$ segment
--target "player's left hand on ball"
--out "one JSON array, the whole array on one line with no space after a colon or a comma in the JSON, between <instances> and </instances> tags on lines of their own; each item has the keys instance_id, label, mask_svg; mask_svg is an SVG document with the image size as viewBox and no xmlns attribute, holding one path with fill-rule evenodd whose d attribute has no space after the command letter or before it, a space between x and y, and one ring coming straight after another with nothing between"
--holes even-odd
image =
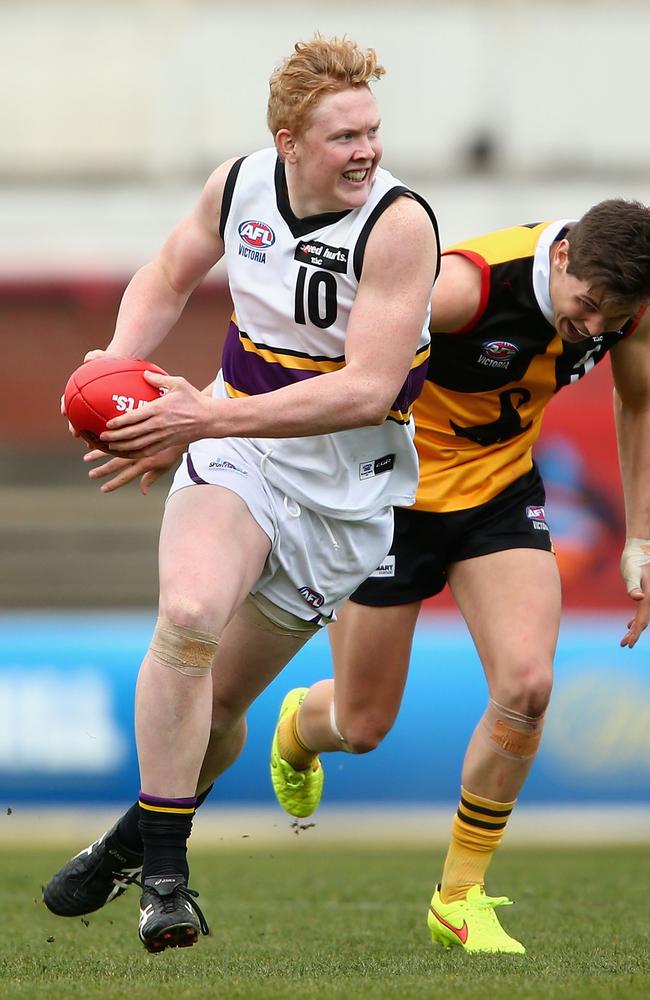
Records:
<instances>
[{"instance_id":1,"label":"player's left hand on ball","mask_svg":"<svg viewBox=\"0 0 650 1000\"><path fill-rule=\"evenodd\" d=\"M181 377L145 372L146 382L166 391L164 395L140 408L111 419L107 424L107 430L101 434L101 440L110 447L111 453L135 460L151 456L167 448L183 449L191 442L205 436L210 409L210 399Z\"/></svg>"},{"instance_id":2,"label":"player's left hand on ball","mask_svg":"<svg viewBox=\"0 0 650 1000\"><path fill-rule=\"evenodd\" d=\"M178 462L183 449L169 448L152 456L136 460L118 457L111 458L101 465L91 468L88 473L89 479L109 479L100 485L101 492L110 493L140 477L140 492L145 496L155 481L171 469ZM94 449L84 454L84 462L91 463L106 458L106 453L98 449Z\"/></svg>"}]
</instances>

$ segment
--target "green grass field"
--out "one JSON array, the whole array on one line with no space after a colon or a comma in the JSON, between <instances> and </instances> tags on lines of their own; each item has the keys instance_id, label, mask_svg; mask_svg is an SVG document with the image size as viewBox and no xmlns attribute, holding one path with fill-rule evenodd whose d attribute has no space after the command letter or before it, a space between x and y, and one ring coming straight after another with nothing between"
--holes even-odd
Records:
<instances>
[{"instance_id":1,"label":"green grass field","mask_svg":"<svg viewBox=\"0 0 650 1000\"><path fill-rule=\"evenodd\" d=\"M650 997L650 909L648 905L648 852L641 848L503 849L492 867L489 890L516 898L516 906L500 910L504 925L528 946L527 956L469 956L432 947L426 926L427 906L443 853L410 848L328 849L295 843L282 848L195 853L191 873L213 933L191 949L147 956L137 939L137 889L85 920L55 918L40 901L41 885L69 855L65 850L4 851L1 889L0 995L4 997L109 998L304 998L318 997L336 1000L399 998L577 998Z\"/></svg>"}]
</instances>

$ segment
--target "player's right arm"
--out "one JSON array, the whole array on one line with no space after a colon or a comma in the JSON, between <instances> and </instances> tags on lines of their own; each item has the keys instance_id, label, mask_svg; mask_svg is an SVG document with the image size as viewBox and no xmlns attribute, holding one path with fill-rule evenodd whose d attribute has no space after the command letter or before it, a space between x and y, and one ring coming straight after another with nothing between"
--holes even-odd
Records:
<instances>
[{"instance_id":1,"label":"player's right arm","mask_svg":"<svg viewBox=\"0 0 650 1000\"><path fill-rule=\"evenodd\" d=\"M112 355L147 358L160 344L178 320L191 293L224 253L224 245L219 230L224 185L235 159L225 162L215 170L208 180L194 209L176 226L155 258L136 272L126 289L121 302L114 335L106 351Z\"/></svg>"},{"instance_id":2,"label":"player's right arm","mask_svg":"<svg viewBox=\"0 0 650 1000\"><path fill-rule=\"evenodd\" d=\"M221 207L225 182L236 159L231 159L220 165L208 179L197 203L191 213L176 226L155 258L136 272L125 291L120 306L113 338L106 348L89 350L83 360L88 361L107 353L118 356L147 358L163 340L179 318L192 291L224 254L224 246L220 234ZM63 395L60 404L62 416L66 416ZM73 436L79 436L69 423L69 429Z\"/></svg>"},{"instance_id":3,"label":"player's right arm","mask_svg":"<svg viewBox=\"0 0 650 1000\"><path fill-rule=\"evenodd\" d=\"M444 254L441 259L440 272L433 289L431 299L431 317L429 326L431 334L442 333L454 333L464 329L477 315L481 300L482 280L480 268L469 259L459 254Z\"/></svg>"}]
</instances>

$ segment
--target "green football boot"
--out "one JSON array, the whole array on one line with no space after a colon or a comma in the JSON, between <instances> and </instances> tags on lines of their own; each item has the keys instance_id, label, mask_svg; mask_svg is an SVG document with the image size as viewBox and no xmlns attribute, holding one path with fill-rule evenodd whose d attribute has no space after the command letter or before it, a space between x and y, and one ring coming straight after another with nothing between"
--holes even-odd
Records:
<instances>
[{"instance_id":1,"label":"green football boot","mask_svg":"<svg viewBox=\"0 0 650 1000\"><path fill-rule=\"evenodd\" d=\"M504 897L490 897L486 895L482 886L477 884L470 889L465 899L443 903L440 897L440 886L436 887L430 906L428 916L428 926L434 942L445 948L460 947L471 953L496 953L525 954L525 948L521 943L509 936L501 926L494 911L497 906L512 905L512 901Z\"/></svg>"},{"instance_id":2,"label":"green football boot","mask_svg":"<svg viewBox=\"0 0 650 1000\"><path fill-rule=\"evenodd\" d=\"M313 762L311 766L305 770L296 770L280 756L278 748L278 728L281 721L288 715L297 710L308 692L308 688L295 688L288 692L281 705L272 743L270 765L271 778L275 794L279 803L286 812L294 817L303 818L312 815L319 805L322 795L324 780L324 773L318 756Z\"/></svg>"}]
</instances>

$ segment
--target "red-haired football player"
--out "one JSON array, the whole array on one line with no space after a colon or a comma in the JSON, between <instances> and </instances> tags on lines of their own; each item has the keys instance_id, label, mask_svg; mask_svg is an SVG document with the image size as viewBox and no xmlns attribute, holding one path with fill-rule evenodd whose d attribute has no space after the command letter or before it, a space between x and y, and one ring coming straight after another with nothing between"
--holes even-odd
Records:
<instances>
[{"instance_id":1,"label":"red-haired football player","mask_svg":"<svg viewBox=\"0 0 650 1000\"><path fill-rule=\"evenodd\" d=\"M316 38L302 43L271 77L267 118L274 145L219 166L208 180L196 207L174 230L157 257L135 274L124 294L109 354L147 358L174 326L194 288L221 257L225 257L234 310L220 371L207 395L180 378L151 374L150 383L168 390L164 397L112 420L101 439L115 455L156 465L160 453L186 449L166 504L161 533L159 619L136 686L136 734L141 782L140 800L109 833L69 862L45 887L45 903L55 913L70 916L91 912L121 893L142 866L140 937L149 952L193 944L205 925L188 884L186 848L195 808L216 776L232 765L244 744L248 706L310 637L333 619L338 608L385 555L392 539L394 506L413 503L419 474L411 409L424 381L429 350L428 307L439 260L436 221L427 203L381 167L380 117L368 84L384 74L373 49L361 50L352 40Z\"/></svg>"}]
</instances>

